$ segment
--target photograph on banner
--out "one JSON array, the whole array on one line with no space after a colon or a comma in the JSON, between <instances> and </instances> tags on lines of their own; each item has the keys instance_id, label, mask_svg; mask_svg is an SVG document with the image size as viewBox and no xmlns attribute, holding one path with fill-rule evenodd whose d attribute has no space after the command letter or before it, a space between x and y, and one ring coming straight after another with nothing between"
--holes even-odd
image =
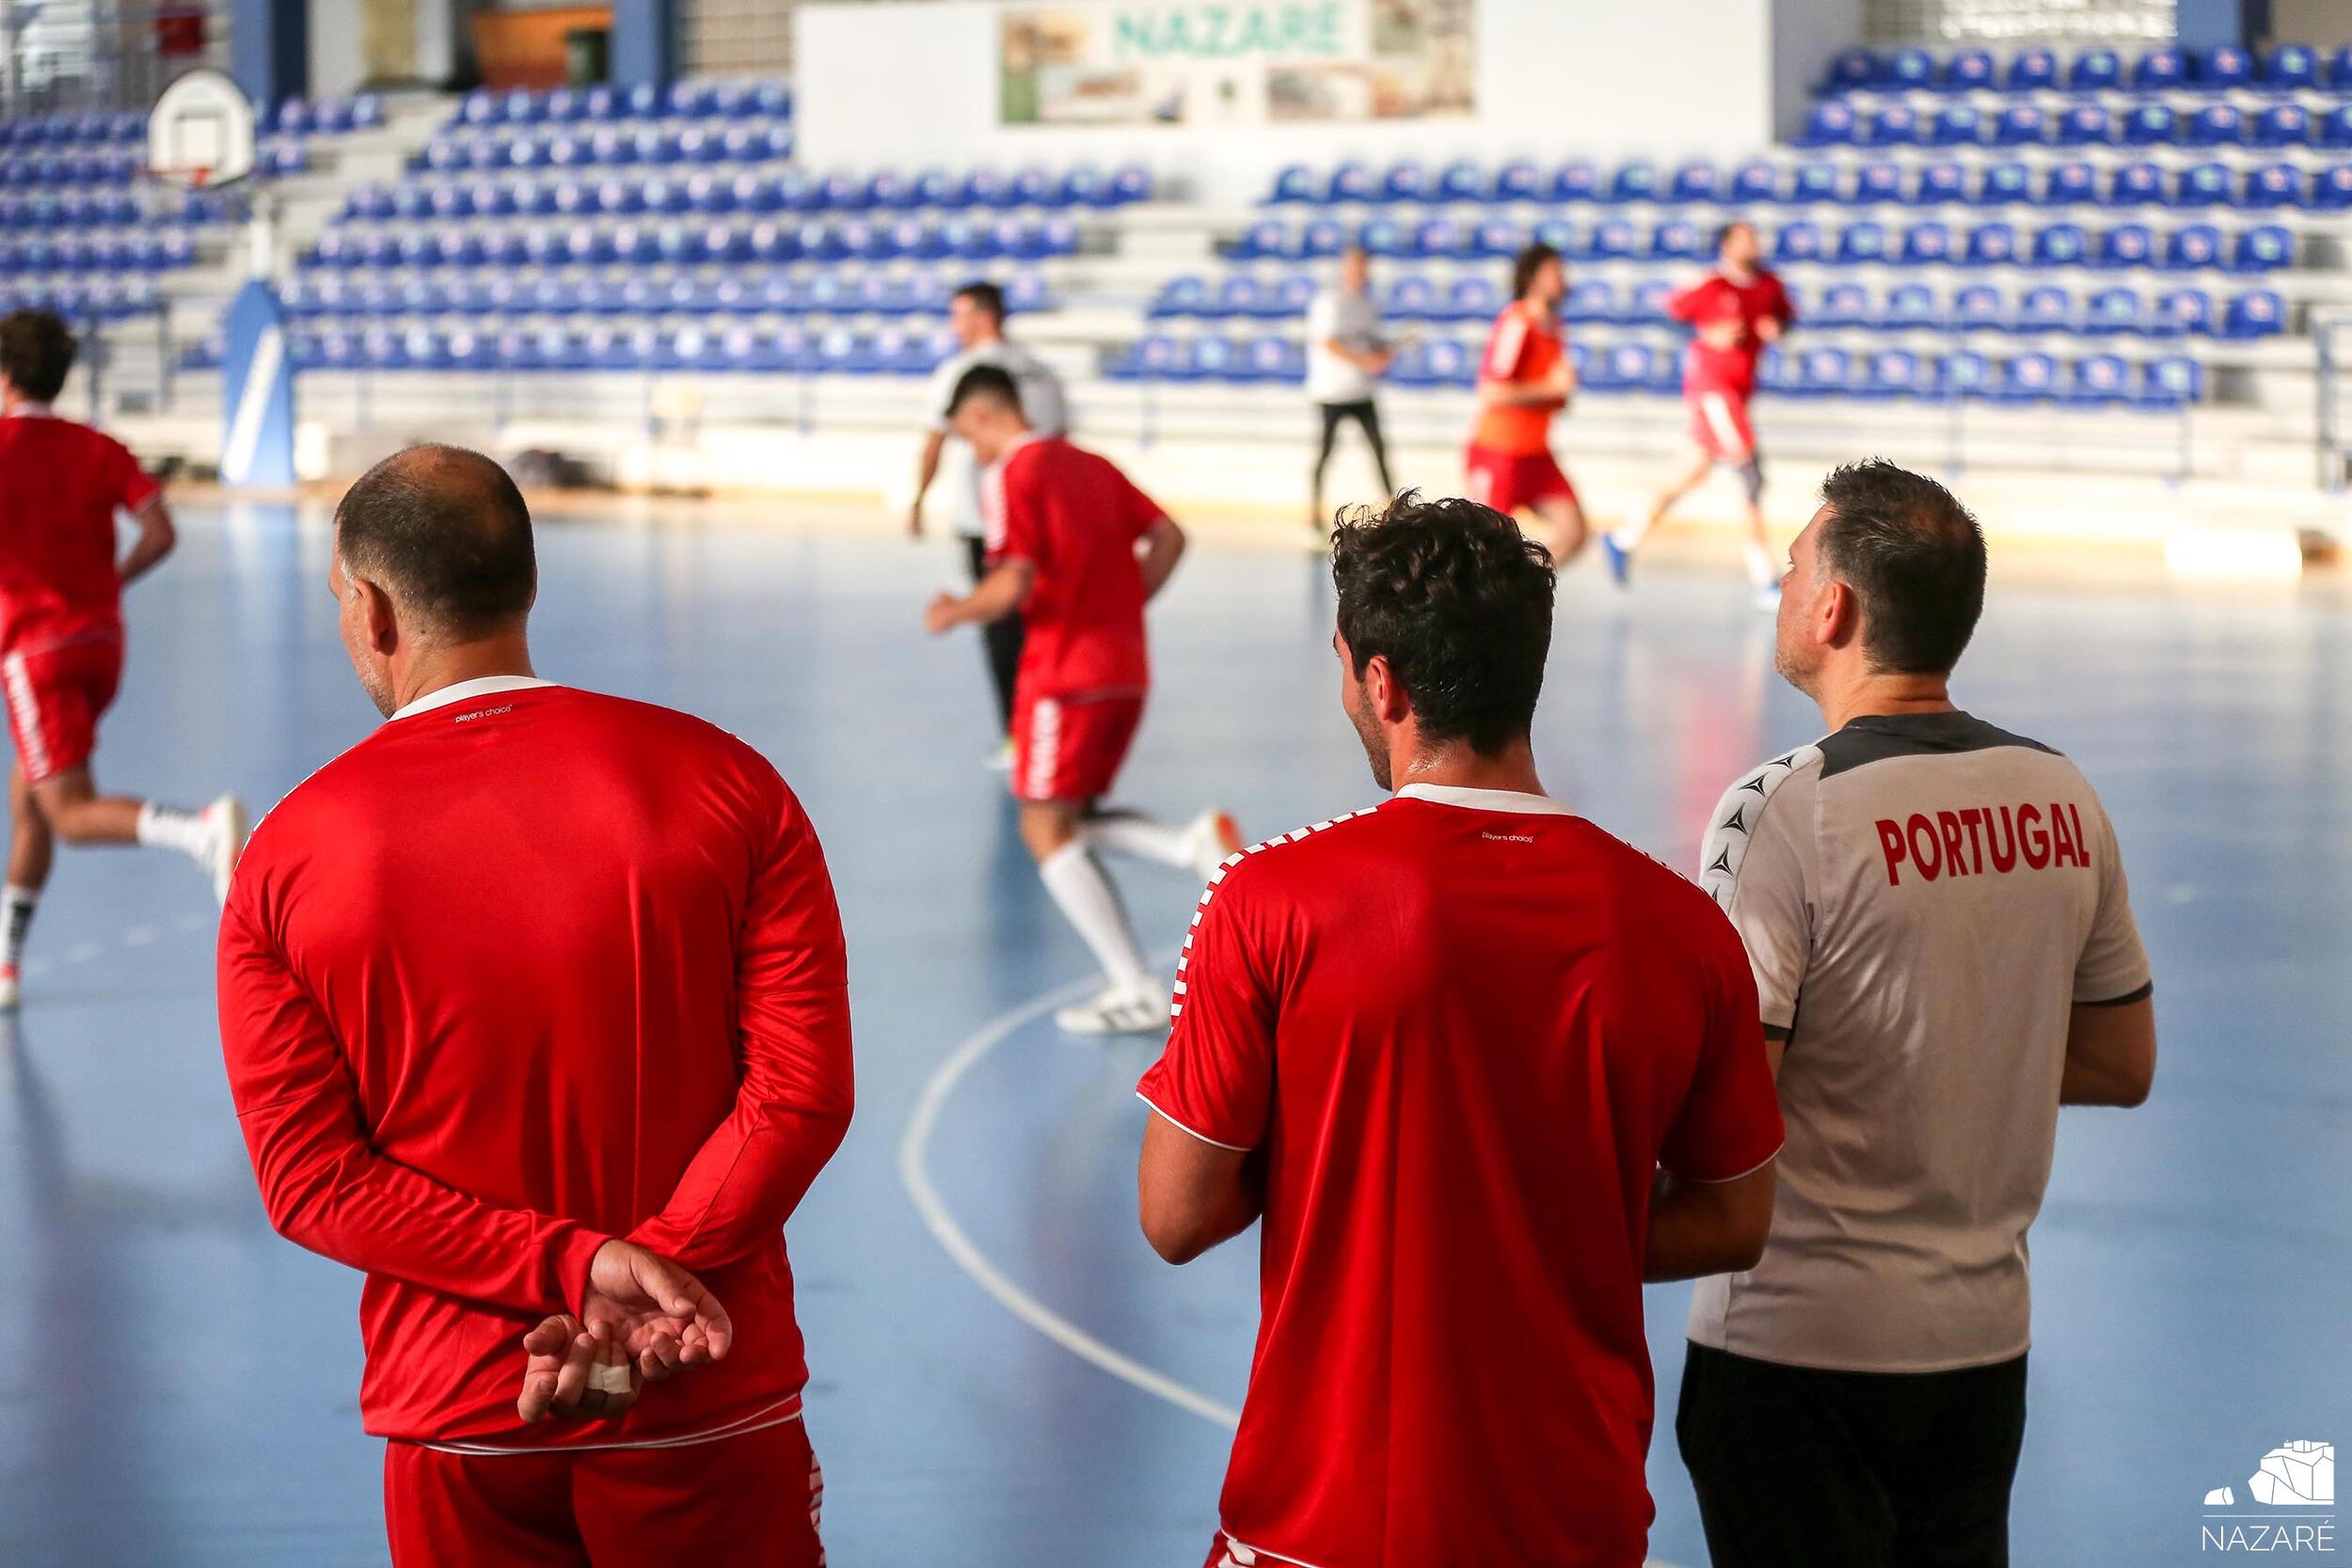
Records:
<instances>
[{"instance_id":1,"label":"photograph on banner","mask_svg":"<svg viewBox=\"0 0 2352 1568\"><path fill-rule=\"evenodd\" d=\"M1102 4L1006 7L1001 13L1001 120L1006 125L1085 126L1254 124L1453 118L1474 112L1474 0L1207 0L1165 5L1112 0Z\"/></svg>"}]
</instances>

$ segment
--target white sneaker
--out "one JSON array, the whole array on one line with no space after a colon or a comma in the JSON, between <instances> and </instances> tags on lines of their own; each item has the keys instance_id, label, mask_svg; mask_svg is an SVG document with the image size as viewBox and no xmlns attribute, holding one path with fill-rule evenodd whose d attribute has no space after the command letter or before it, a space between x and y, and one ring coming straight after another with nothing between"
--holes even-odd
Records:
<instances>
[{"instance_id":1,"label":"white sneaker","mask_svg":"<svg viewBox=\"0 0 2352 1568\"><path fill-rule=\"evenodd\" d=\"M19 970L13 965L0 966L0 1012L12 1012L19 1008L21 1001Z\"/></svg>"},{"instance_id":2,"label":"white sneaker","mask_svg":"<svg viewBox=\"0 0 2352 1568\"><path fill-rule=\"evenodd\" d=\"M197 858L212 878L217 900L225 906L235 866L250 831L246 805L232 794L223 794L199 813L208 832L204 845Z\"/></svg>"},{"instance_id":3,"label":"white sneaker","mask_svg":"<svg viewBox=\"0 0 2352 1568\"><path fill-rule=\"evenodd\" d=\"M1243 850L1247 847L1232 816L1222 810L1211 809L1196 818L1190 829L1192 867L1204 882L1216 872L1226 859Z\"/></svg>"},{"instance_id":4,"label":"white sneaker","mask_svg":"<svg viewBox=\"0 0 2352 1568\"><path fill-rule=\"evenodd\" d=\"M1149 992L1115 983L1089 1000L1062 1009L1056 1014L1057 1025L1066 1033L1096 1037L1125 1035L1166 1034L1170 1023L1168 1003Z\"/></svg>"}]
</instances>

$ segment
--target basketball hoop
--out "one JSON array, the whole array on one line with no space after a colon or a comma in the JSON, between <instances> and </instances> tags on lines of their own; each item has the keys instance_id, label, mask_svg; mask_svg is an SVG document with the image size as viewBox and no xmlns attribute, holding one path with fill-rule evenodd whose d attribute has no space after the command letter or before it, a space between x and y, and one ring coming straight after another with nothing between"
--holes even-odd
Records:
<instances>
[{"instance_id":1,"label":"basketball hoop","mask_svg":"<svg viewBox=\"0 0 2352 1568\"><path fill-rule=\"evenodd\" d=\"M188 189L212 188L231 183L252 173L256 165L257 128L253 107L232 79L215 70L201 67L179 76L160 95L148 119L147 173L154 179Z\"/></svg>"}]
</instances>

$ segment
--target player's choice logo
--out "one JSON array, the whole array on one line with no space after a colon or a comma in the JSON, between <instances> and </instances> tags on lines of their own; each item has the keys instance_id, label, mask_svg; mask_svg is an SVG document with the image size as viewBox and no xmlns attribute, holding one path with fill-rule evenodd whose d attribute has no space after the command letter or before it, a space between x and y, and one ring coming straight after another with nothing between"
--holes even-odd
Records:
<instances>
[{"instance_id":1,"label":"player's choice logo","mask_svg":"<svg viewBox=\"0 0 2352 1568\"><path fill-rule=\"evenodd\" d=\"M2280 1444L2263 1456L2258 1467L2240 1488L2228 1484L2207 1492L2201 1529L2201 1551L2333 1554L2336 1549L2334 1531L2335 1471L2333 1444L2326 1441L2294 1440Z\"/></svg>"}]
</instances>

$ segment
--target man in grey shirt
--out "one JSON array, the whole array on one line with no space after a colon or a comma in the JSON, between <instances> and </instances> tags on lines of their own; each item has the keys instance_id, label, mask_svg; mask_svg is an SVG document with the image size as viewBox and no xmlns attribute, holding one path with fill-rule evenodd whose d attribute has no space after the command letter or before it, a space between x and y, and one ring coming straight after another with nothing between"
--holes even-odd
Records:
<instances>
[{"instance_id":1,"label":"man in grey shirt","mask_svg":"<svg viewBox=\"0 0 2352 1568\"><path fill-rule=\"evenodd\" d=\"M1378 470L1384 505L1395 494L1375 398L1375 384L1391 360L1392 348L1381 336L1379 312L1369 293L1369 256L1360 246L1351 246L1341 254L1334 284L1317 294L1310 307L1307 327L1307 392L1320 413L1320 441L1311 481L1311 525L1320 532L1331 522L1323 510L1324 480L1340 425L1352 420L1363 431Z\"/></svg>"},{"instance_id":2,"label":"man in grey shirt","mask_svg":"<svg viewBox=\"0 0 2352 1568\"><path fill-rule=\"evenodd\" d=\"M981 363L1001 368L1014 379L1026 423L1041 436L1065 435L1068 428L1067 400L1058 376L1042 360L1005 335L1006 304L998 285L983 280L966 284L950 299L949 323L962 348L934 370L926 397L931 420L918 459L917 483L908 518L910 537L921 537L926 499L944 471L951 526L963 543L967 567L974 583L984 575L986 546L979 498L979 474L964 443L949 430L947 409L963 372ZM995 756L999 766L1009 766L1012 691L1025 637L1022 617L1015 613L986 625L982 633L1005 741Z\"/></svg>"},{"instance_id":3,"label":"man in grey shirt","mask_svg":"<svg viewBox=\"0 0 2352 1568\"><path fill-rule=\"evenodd\" d=\"M1829 735L1751 770L1724 798L1703 852L1701 881L1731 918L1748 951L1788 1130L1771 1236L1754 1270L1702 1281L1694 1293L1677 1428L1716 1568L1996 1568L2007 1561L2009 1496L2023 1435L2029 1316L2026 1233L2044 1196L2061 1104L2136 1106L2149 1094L2156 1053L2149 963L2133 919L2116 835L2094 791L2071 761L1954 707L1947 682L1982 610L1986 552L1976 519L1936 483L1876 460L1836 469L1822 486L1823 504L1792 546L1778 619L1776 666L1820 706Z\"/></svg>"}]
</instances>

